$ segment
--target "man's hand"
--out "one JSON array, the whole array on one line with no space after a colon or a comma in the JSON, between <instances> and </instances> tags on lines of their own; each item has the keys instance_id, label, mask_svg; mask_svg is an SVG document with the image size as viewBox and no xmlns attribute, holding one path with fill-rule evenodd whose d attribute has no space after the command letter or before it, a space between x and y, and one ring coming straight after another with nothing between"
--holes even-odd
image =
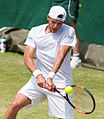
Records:
<instances>
[{"instance_id":1,"label":"man's hand","mask_svg":"<svg viewBox=\"0 0 104 119\"><path fill-rule=\"evenodd\" d=\"M46 81L43 75L41 74L36 77L37 80L36 81L38 85L39 86L43 88L46 86Z\"/></svg>"},{"instance_id":2,"label":"man's hand","mask_svg":"<svg viewBox=\"0 0 104 119\"><path fill-rule=\"evenodd\" d=\"M36 82L38 85L39 86L42 88L44 88L50 91L52 90L51 87L50 85L49 87L49 85L46 81L43 75L41 74L37 76L36 79L37 79Z\"/></svg>"},{"instance_id":3,"label":"man's hand","mask_svg":"<svg viewBox=\"0 0 104 119\"><path fill-rule=\"evenodd\" d=\"M47 78L47 80L48 90L53 92L52 87L56 87L53 82L52 79L53 78Z\"/></svg>"},{"instance_id":4,"label":"man's hand","mask_svg":"<svg viewBox=\"0 0 104 119\"><path fill-rule=\"evenodd\" d=\"M36 82L38 85L39 86L42 88L44 88L50 91L54 91L52 89L52 87L56 87L53 82L51 78L47 78L47 82L45 79L43 75L41 74L37 76L36 79L37 79Z\"/></svg>"}]
</instances>

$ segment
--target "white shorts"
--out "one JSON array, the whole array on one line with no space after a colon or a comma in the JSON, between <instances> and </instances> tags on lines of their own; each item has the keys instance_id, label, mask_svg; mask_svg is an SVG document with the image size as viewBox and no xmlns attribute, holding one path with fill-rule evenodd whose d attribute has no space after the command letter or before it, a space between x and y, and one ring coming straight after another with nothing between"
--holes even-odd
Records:
<instances>
[{"instance_id":1,"label":"white shorts","mask_svg":"<svg viewBox=\"0 0 104 119\"><path fill-rule=\"evenodd\" d=\"M18 93L20 93L26 96L30 99L31 99L32 103L26 106L26 108L29 108L35 105L40 103L47 98L48 98L49 108L49 114L50 116L54 116L59 118L68 119L73 119L73 110L72 108L65 99L56 92L54 93L55 92L51 92L46 89L42 88L38 86L34 77L31 77L31 78L27 84L22 87ZM64 90L60 90L62 94L65 94L65 91Z\"/></svg>"}]
</instances>

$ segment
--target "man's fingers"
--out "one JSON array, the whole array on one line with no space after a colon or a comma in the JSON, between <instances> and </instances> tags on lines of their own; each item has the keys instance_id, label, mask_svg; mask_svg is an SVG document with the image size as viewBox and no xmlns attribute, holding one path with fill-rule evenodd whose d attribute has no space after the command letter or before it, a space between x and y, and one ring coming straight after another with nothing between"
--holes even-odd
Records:
<instances>
[{"instance_id":1,"label":"man's fingers","mask_svg":"<svg viewBox=\"0 0 104 119\"><path fill-rule=\"evenodd\" d=\"M43 78L40 74L40 76L38 76L36 81L38 85L39 86L43 88L45 83L46 83L46 80L44 78L44 76Z\"/></svg>"},{"instance_id":2,"label":"man's fingers","mask_svg":"<svg viewBox=\"0 0 104 119\"><path fill-rule=\"evenodd\" d=\"M43 84L43 88L44 88L48 90L54 92L53 88L54 89L53 87L55 87L55 85L48 85L47 82L44 86Z\"/></svg>"},{"instance_id":3,"label":"man's fingers","mask_svg":"<svg viewBox=\"0 0 104 119\"><path fill-rule=\"evenodd\" d=\"M43 88L50 90L51 90L50 86L46 84L45 85L44 83Z\"/></svg>"},{"instance_id":4,"label":"man's fingers","mask_svg":"<svg viewBox=\"0 0 104 119\"><path fill-rule=\"evenodd\" d=\"M37 85L43 88L43 84L39 84Z\"/></svg>"}]
</instances>

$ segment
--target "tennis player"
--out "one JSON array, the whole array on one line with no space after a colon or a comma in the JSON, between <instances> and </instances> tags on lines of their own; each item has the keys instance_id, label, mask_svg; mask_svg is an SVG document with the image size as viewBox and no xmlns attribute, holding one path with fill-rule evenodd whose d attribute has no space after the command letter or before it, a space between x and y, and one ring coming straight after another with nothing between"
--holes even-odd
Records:
<instances>
[{"instance_id":1,"label":"tennis player","mask_svg":"<svg viewBox=\"0 0 104 119\"><path fill-rule=\"evenodd\" d=\"M35 105L40 103L47 98L48 98L49 108L49 115L52 116L56 117L60 119L73 119L73 114L71 106L66 102L64 98L57 93L52 91L52 87L55 86L58 88L64 88L68 85L70 85L73 83L72 78L72 73L69 60L70 59L71 49L75 47L76 42L76 38L75 31L72 27L69 26L64 24L64 22L66 18L66 12L64 8L60 6L53 6L50 10L48 15L47 16L48 24L46 24L35 27L32 28L29 33L27 39L25 43L27 45L25 50L24 57L24 62L27 67L33 75L30 79L19 91L11 104L4 117L4 119L15 119L18 112L21 108L25 107L29 108ZM36 63L33 62L34 53L36 56ZM65 95L65 91L61 90L61 94Z\"/></svg>"},{"instance_id":2,"label":"tennis player","mask_svg":"<svg viewBox=\"0 0 104 119\"><path fill-rule=\"evenodd\" d=\"M80 66L81 65L80 52L79 54L80 48L79 37L77 32L76 31L76 25L78 17L78 13L80 0L52 0L52 6L59 5L63 7L64 7L65 11L66 9L67 14L66 18L65 23L66 24L73 27L75 29L76 37L77 40L75 48L73 50L73 54L72 59L70 65L71 63L71 68L76 68Z\"/></svg>"}]
</instances>

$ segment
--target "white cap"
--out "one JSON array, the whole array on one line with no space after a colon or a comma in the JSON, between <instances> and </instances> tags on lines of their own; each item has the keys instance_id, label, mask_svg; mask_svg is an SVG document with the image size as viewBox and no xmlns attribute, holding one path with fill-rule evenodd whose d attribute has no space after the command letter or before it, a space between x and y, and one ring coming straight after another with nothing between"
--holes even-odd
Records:
<instances>
[{"instance_id":1,"label":"white cap","mask_svg":"<svg viewBox=\"0 0 104 119\"><path fill-rule=\"evenodd\" d=\"M50 16L48 17L55 19L56 20L63 21L64 22L66 18L66 12L64 8L60 6L55 6L51 7L51 8L48 15Z\"/></svg>"}]
</instances>

